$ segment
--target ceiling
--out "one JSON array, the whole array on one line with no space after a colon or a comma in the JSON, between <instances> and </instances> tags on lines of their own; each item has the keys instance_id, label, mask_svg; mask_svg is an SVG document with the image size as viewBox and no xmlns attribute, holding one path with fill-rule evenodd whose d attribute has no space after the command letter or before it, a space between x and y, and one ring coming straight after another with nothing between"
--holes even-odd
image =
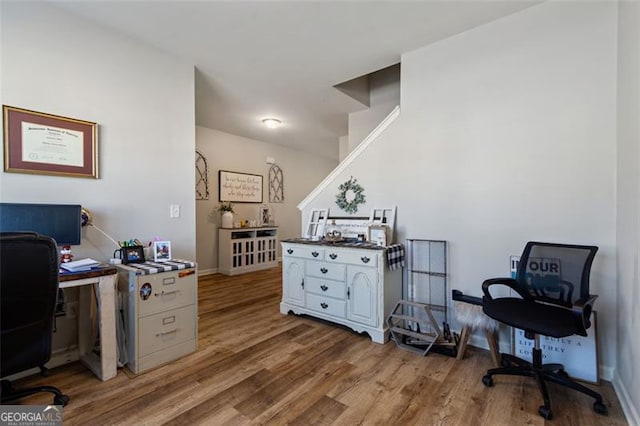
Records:
<instances>
[{"instance_id":1,"label":"ceiling","mask_svg":"<svg viewBox=\"0 0 640 426\"><path fill-rule=\"evenodd\" d=\"M338 159L338 138L348 133L348 113L364 109L363 105L332 86L370 73L399 62L401 54L518 11L540 2L524 0L492 1L487 0L371 1L187 1L183 0L163 1L98 1L50 0L51 3L171 53L196 67L196 121L198 125L258 140L284 145L334 159ZM284 123L279 129L269 130L260 121L266 117L277 117Z\"/></svg>"}]
</instances>

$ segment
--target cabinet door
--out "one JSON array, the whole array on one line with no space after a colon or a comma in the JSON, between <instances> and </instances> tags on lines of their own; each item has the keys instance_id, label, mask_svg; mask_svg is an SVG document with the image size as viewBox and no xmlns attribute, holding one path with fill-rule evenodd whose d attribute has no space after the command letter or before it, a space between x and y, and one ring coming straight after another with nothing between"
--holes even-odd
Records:
<instances>
[{"instance_id":1,"label":"cabinet door","mask_svg":"<svg viewBox=\"0 0 640 426\"><path fill-rule=\"evenodd\" d=\"M300 306L304 306L305 297L304 284L304 260L295 258L285 257L283 260L283 298L285 302Z\"/></svg>"},{"instance_id":2,"label":"cabinet door","mask_svg":"<svg viewBox=\"0 0 640 426\"><path fill-rule=\"evenodd\" d=\"M347 311L347 318L352 321L363 323L368 325L377 326L378 322L377 296L378 274L375 268L348 266L347 271L347 292L348 296Z\"/></svg>"}]
</instances>

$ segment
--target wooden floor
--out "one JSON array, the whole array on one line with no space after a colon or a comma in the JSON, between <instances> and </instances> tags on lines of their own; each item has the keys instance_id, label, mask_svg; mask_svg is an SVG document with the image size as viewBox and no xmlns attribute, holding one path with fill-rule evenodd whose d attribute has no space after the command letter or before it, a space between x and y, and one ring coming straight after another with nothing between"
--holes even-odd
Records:
<instances>
[{"instance_id":1,"label":"wooden floor","mask_svg":"<svg viewBox=\"0 0 640 426\"><path fill-rule=\"evenodd\" d=\"M102 383L78 362L52 370L48 379L33 376L17 382L16 387L45 382L59 387L72 399L64 411L64 425L148 424L195 425L219 425L289 424L298 425L423 425L627 425L611 384L603 382L599 388L609 409L609 416L600 416L593 411L591 398L550 385L554 421L546 421L536 413L541 402L537 387L530 378L496 376L493 388L487 388L480 382L485 370L491 367L489 352L469 347L464 361L434 353L424 357L397 348L392 342L382 345L372 343L368 337L359 335L340 327L307 318L280 314L281 268L234 277L212 275L199 279L199 349L196 353L136 377L126 370L119 370L117 377ZM50 404L50 396L35 396L21 402L32 404Z\"/></svg>"}]
</instances>

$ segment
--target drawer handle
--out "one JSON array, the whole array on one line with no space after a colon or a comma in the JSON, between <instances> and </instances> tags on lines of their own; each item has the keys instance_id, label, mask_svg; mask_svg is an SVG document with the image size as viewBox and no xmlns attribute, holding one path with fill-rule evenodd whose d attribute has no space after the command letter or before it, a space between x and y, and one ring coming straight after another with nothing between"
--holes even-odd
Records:
<instances>
[{"instance_id":1,"label":"drawer handle","mask_svg":"<svg viewBox=\"0 0 640 426\"><path fill-rule=\"evenodd\" d=\"M370 260L370 258L365 256L361 257L362 262L364 263L368 263Z\"/></svg>"},{"instance_id":2,"label":"drawer handle","mask_svg":"<svg viewBox=\"0 0 640 426\"><path fill-rule=\"evenodd\" d=\"M157 333L156 336L157 337L161 337L166 335L173 334L178 332L178 329L174 329L166 332Z\"/></svg>"},{"instance_id":3,"label":"drawer handle","mask_svg":"<svg viewBox=\"0 0 640 426\"><path fill-rule=\"evenodd\" d=\"M290 254L294 253L293 252L293 249L289 249L291 248L287 249L287 253Z\"/></svg>"},{"instance_id":4,"label":"drawer handle","mask_svg":"<svg viewBox=\"0 0 640 426\"><path fill-rule=\"evenodd\" d=\"M154 293L154 296L159 297L167 295L175 294L179 291L175 290L173 291L171 291L167 292L163 291L160 293Z\"/></svg>"},{"instance_id":5,"label":"drawer handle","mask_svg":"<svg viewBox=\"0 0 640 426\"><path fill-rule=\"evenodd\" d=\"M319 254L320 253L315 251L311 253L313 257L318 257Z\"/></svg>"},{"instance_id":6,"label":"drawer handle","mask_svg":"<svg viewBox=\"0 0 640 426\"><path fill-rule=\"evenodd\" d=\"M336 259L338 255L334 253L332 253L328 256L333 260L335 260Z\"/></svg>"},{"instance_id":7,"label":"drawer handle","mask_svg":"<svg viewBox=\"0 0 640 426\"><path fill-rule=\"evenodd\" d=\"M327 291L328 289L328 287L327 286L323 284L323 285L320 286L321 290L323 291Z\"/></svg>"},{"instance_id":8,"label":"drawer handle","mask_svg":"<svg viewBox=\"0 0 640 426\"><path fill-rule=\"evenodd\" d=\"M301 282L301 286L304 290L304 279L303 278Z\"/></svg>"},{"instance_id":9,"label":"drawer handle","mask_svg":"<svg viewBox=\"0 0 640 426\"><path fill-rule=\"evenodd\" d=\"M320 304L323 309L326 309L328 306L328 304L323 302Z\"/></svg>"},{"instance_id":10,"label":"drawer handle","mask_svg":"<svg viewBox=\"0 0 640 426\"><path fill-rule=\"evenodd\" d=\"M329 270L323 267L319 270L324 274L326 274L328 271Z\"/></svg>"}]
</instances>

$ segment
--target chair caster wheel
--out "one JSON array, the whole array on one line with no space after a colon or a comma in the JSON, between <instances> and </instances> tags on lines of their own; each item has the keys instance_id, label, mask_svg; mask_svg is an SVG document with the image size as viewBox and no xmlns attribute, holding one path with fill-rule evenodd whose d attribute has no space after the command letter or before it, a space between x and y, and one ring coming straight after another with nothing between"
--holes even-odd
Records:
<instances>
[{"instance_id":1,"label":"chair caster wheel","mask_svg":"<svg viewBox=\"0 0 640 426\"><path fill-rule=\"evenodd\" d=\"M69 396L65 395L54 396L53 404L56 405L66 406L70 400Z\"/></svg>"},{"instance_id":2,"label":"chair caster wheel","mask_svg":"<svg viewBox=\"0 0 640 426\"><path fill-rule=\"evenodd\" d=\"M594 411L599 414L606 415L608 414L608 410L606 406L601 402L595 401L593 407L594 407Z\"/></svg>"},{"instance_id":3,"label":"chair caster wheel","mask_svg":"<svg viewBox=\"0 0 640 426\"><path fill-rule=\"evenodd\" d=\"M541 416L547 420L551 420L553 416L552 413L551 409L545 406L540 406L538 411Z\"/></svg>"},{"instance_id":4,"label":"chair caster wheel","mask_svg":"<svg viewBox=\"0 0 640 426\"><path fill-rule=\"evenodd\" d=\"M482 377L482 381L485 386L488 387L494 386L493 385L493 381L492 376L488 375L486 375Z\"/></svg>"}]
</instances>

